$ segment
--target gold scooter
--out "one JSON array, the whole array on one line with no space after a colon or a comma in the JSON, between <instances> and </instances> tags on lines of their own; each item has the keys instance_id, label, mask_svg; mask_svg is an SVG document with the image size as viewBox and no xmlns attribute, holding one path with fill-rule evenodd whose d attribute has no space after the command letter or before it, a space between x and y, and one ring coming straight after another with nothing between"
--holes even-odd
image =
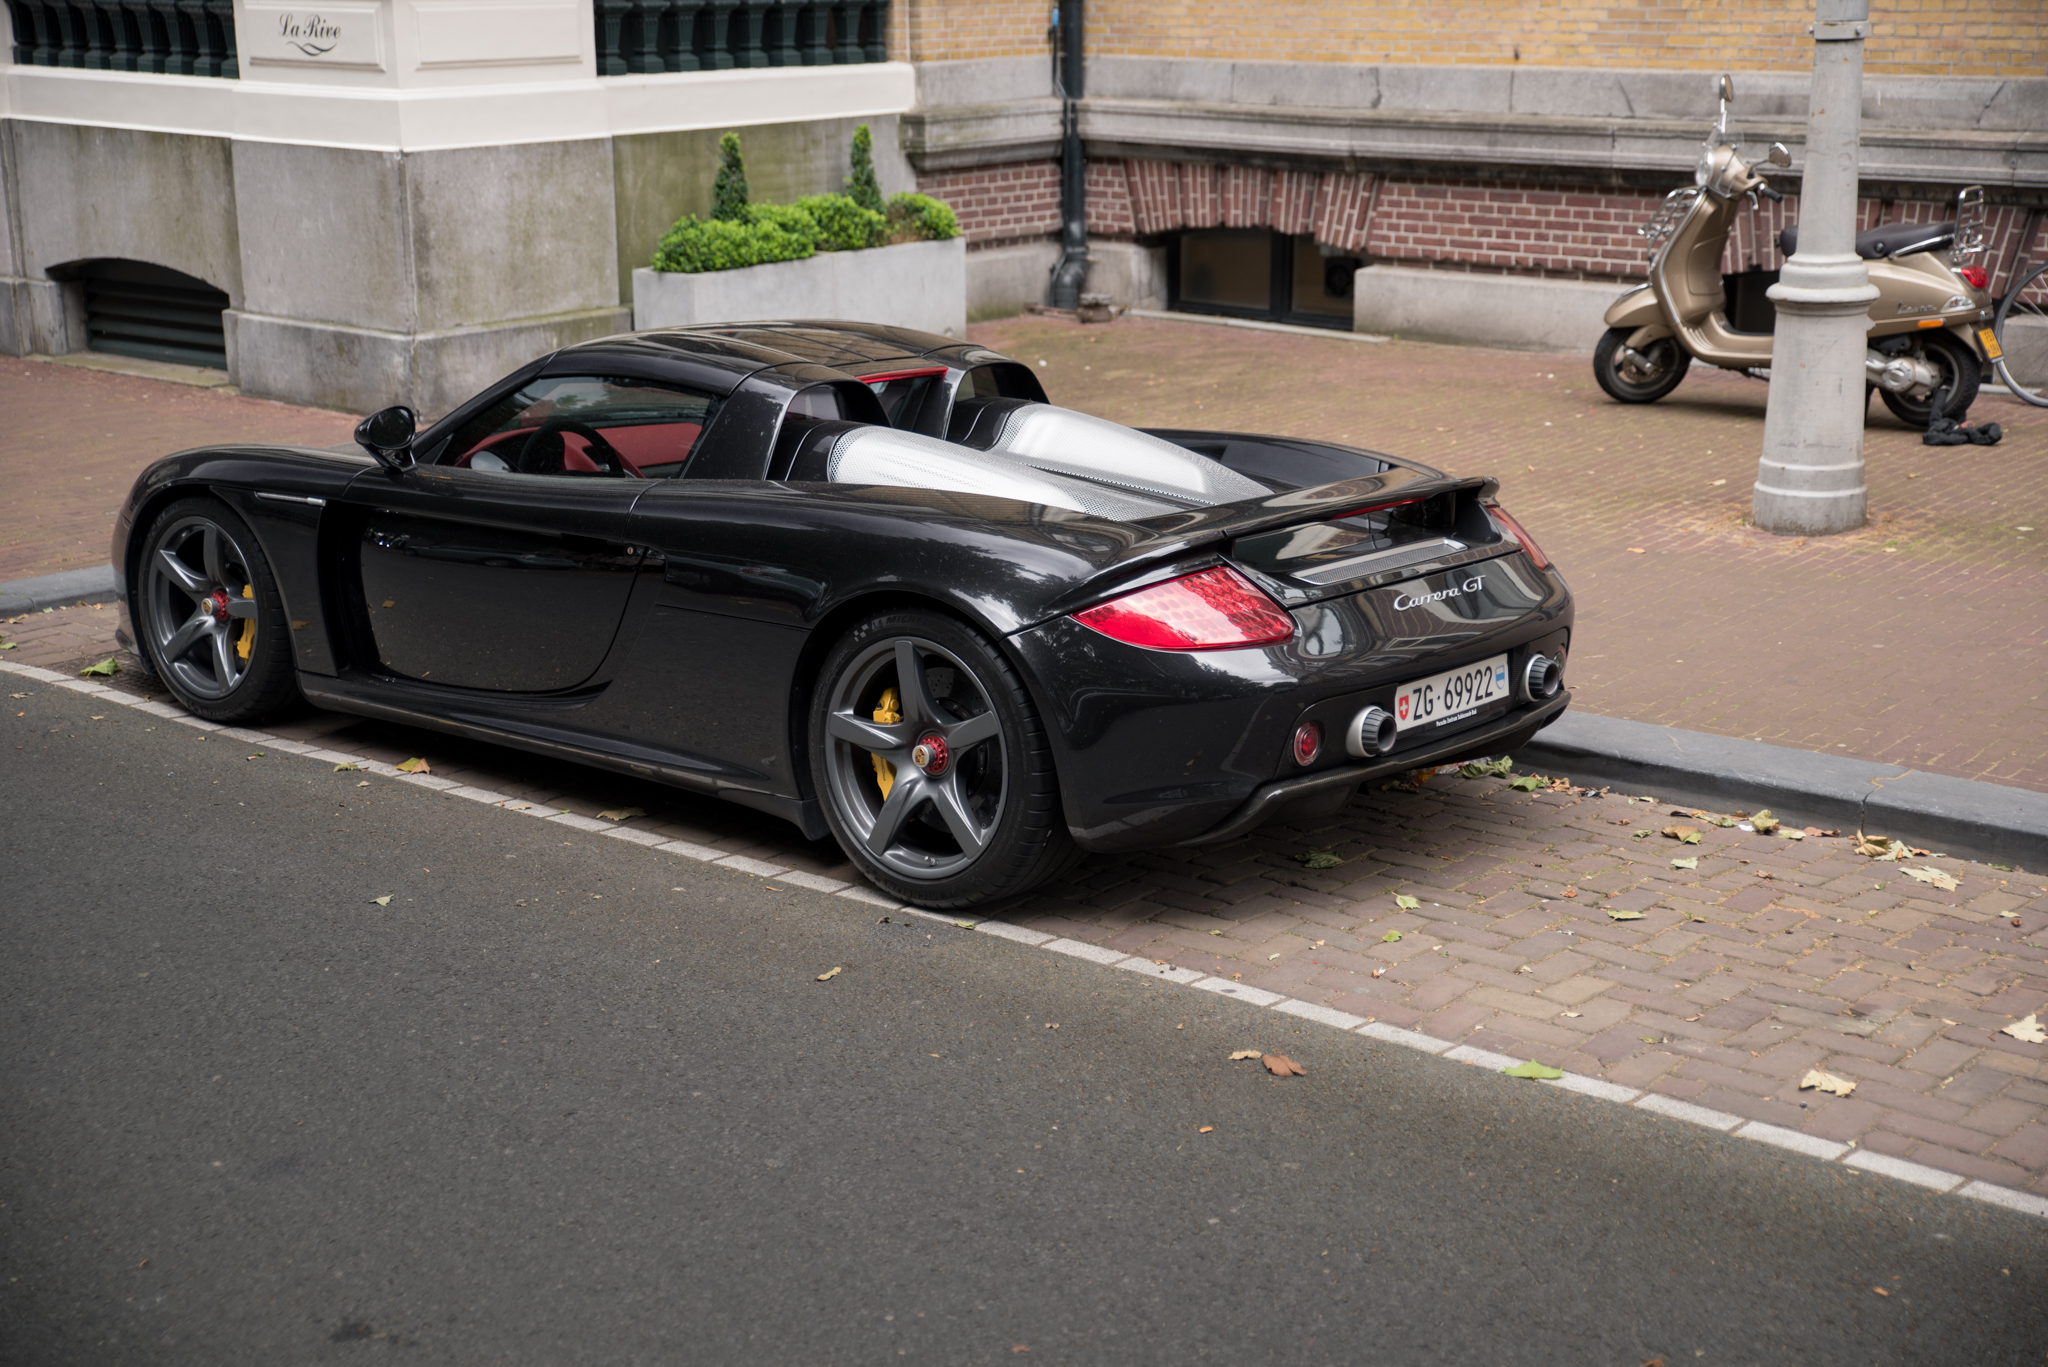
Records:
<instances>
[{"instance_id":1,"label":"gold scooter","mask_svg":"<svg viewBox=\"0 0 2048 1367\"><path fill-rule=\"evenodd\" d=\"M1775 310L1763 291L1778 273L1754 271L1726 277L1721 270L1725 244L1743 198L1783 199L1766 181L1764 168L1744 162L1726 133L1732 82L1725 74L1720 81L1720 118L1695 169L1695 185L1670 192L1640 235L1648 239L1649 280L1621 295L1603 316L1608 328L1594 351L1595 378L1607 395L1623 403L1652 403L1676 389L1693 359L1759 376L1771 363ZM1962 419L1982 382L1982 359L1997 359L1986 273L1978 261L1985 247L1983 187L1971 186L1959 192L1955 221L1935 224L1886 224L1858 235L1855 246L1880 294L1871 306L1866 380L1898 418L1915 428L1928 426L1937 394L1946 390L1942 416ZM1790 167L1790 153L1774 142L1765 161L1770 168ZM1788 258L1796 248L1796 225L1780 233L1779 244Z\"/></svg>"}]
</instances>

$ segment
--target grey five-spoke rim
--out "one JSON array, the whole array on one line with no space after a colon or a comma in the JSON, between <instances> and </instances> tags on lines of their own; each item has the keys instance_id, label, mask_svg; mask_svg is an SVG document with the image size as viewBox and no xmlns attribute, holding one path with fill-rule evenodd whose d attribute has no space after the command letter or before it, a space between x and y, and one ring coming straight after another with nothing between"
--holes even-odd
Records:
<instances>
[{"instance_id":1,"label":"grey five-spoke rim","mask_svg":"<svg viewBox=\"0 0 2048 1367\"><path fill-rule=\"evenodd\" d=\"M1007 756L1000 721L979 681L955 655L928 639L901 637L877 642L860 653L839 675L826 714L827 778L836 811L869 856L899 875L920 880L939 880L963 871L988 847L1003 816ZM893 685L899 694L899 722L879 722L874 717L885 691ZM893 783L885 798L873 758L879 758L893 767Z\"/></svg>"},{"instance_id":2,"label":"grey five-spoke rim","mask_svg":"<svg viewBox=\"0 0 2048 1367\"><path fill-rule=\"evenodd\" d=\"M248 557L227 530L208 518L194 515L177 521L156 541L142 570L143 629L147 631L159 666L186 691L208 701L224 698L243 681L253 655L257 603L243 592L254 587ZM247 655L237 649L246 632L250 649Z\"/></svg>"}]
</instances>

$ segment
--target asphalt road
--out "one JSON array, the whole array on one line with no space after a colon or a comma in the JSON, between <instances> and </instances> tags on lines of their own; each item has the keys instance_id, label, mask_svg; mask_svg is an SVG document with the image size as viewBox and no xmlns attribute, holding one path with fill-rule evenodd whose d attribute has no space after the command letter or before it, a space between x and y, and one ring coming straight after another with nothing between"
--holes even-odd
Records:
<instances>
[{"instance_id":1,"label":"asphalt road","mask_svg":"<svg viewBox=\"0 0 2048 1367\"><path fill-rule=\"evenodd\" d=\"M0 956L0 1363L15 1364L878 1362L1810 1363L2040 1363L2048 1352L2047 1230L2037 1221L1054 955L769 882L281 754L9 677L1 760L5 953ZM1226 1054L1250 1046L1288 1052L1309 1075L1280 1082Z\"/></svg>"}]
</instances>

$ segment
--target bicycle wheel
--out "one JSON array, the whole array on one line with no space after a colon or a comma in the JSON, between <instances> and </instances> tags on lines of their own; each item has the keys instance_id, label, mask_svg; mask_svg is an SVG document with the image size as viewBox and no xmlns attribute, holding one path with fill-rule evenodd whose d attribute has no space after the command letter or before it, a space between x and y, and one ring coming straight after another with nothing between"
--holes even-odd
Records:
<instances>
[{"instance_id":1,"label":"bicycle wheel","mask_svg":"<svg viewBox=\"0 0 2048 1367\"><path fill-rule=\"evenodd\" d=\"M1992 328L2002 354L1994 364L1998 377L2012 394L2033 406L2048 407L2048 262L2043 262L2022 275L1999 303Z\"/></svg>"}]
</instances>

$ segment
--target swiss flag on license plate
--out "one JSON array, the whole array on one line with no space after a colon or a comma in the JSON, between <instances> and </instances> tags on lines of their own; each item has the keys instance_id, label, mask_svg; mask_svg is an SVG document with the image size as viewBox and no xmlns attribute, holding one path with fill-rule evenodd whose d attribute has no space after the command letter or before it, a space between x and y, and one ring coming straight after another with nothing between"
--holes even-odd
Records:
<instances>
[{"instance_id":1,"label":"swiss flag on license plate","mask_svg":"<svg viewBox=\"0 0 2048 1367\"><path fill-rule=\"evenodd\" d=\"M1404 694L1397 699L1397 710L1398 718L1405 721L1408 717L1410 706L1410 696Z\"/></svg>"}]
</instances>

